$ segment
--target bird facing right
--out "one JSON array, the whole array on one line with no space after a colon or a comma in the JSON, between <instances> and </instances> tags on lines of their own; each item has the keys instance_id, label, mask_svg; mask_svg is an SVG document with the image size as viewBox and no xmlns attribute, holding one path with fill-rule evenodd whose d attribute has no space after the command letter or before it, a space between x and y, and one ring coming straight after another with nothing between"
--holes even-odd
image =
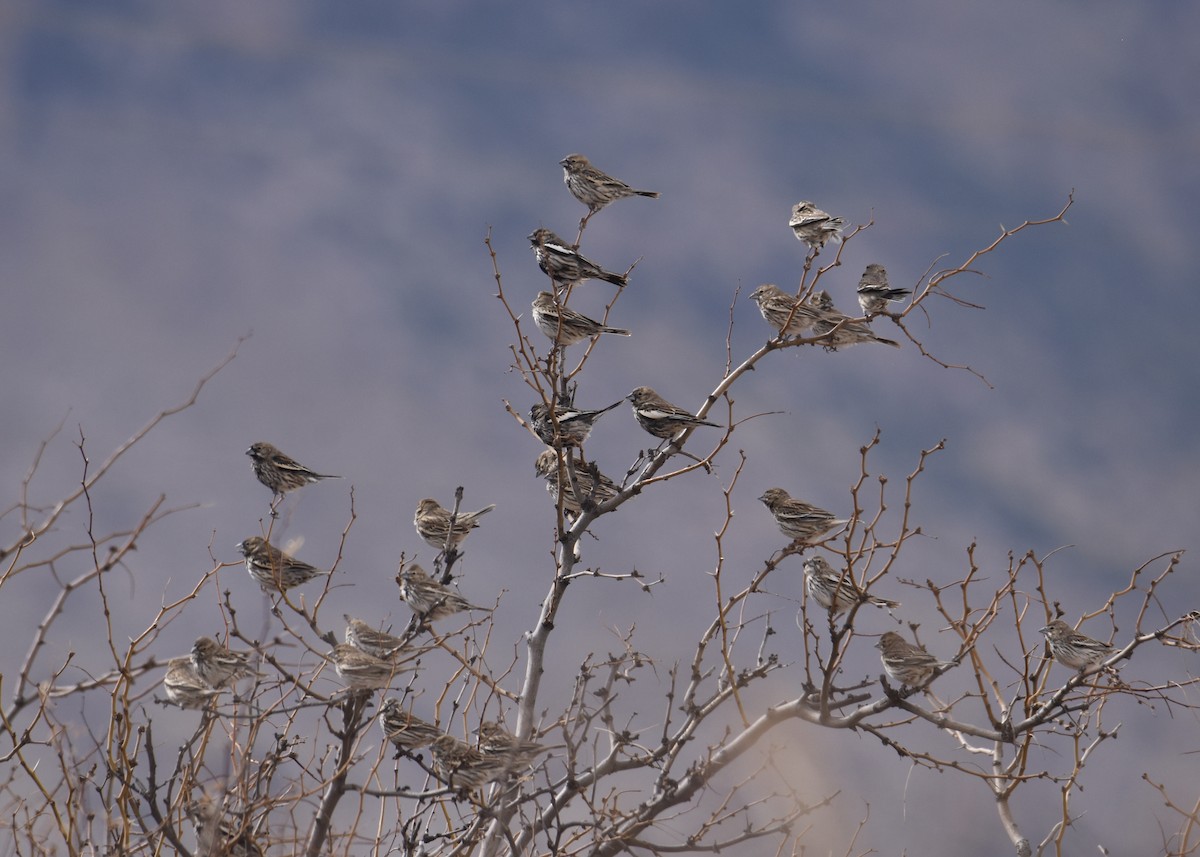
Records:
<instances>
[{"instance_id":1,"label":"bird facing right","mask_svg":"<svg viewBox=\"0 0 1200 857\"><path fill-rule=\"evenodd\" d=\"M833 514L811 504L791 497L783 488L768 488L758 499L765 505L774 517L779 528L784 535L796 542L811 543L837 527L847 524L848 520L835 518Z\"/></svg>"}]
</instances>

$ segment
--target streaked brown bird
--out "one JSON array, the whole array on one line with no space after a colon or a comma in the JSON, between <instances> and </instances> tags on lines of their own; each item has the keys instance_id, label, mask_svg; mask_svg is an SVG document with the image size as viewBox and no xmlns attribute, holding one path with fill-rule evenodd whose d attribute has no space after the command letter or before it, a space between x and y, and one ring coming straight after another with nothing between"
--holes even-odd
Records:
<instances>
[{"instance_id":1,"label":"streaked brown bird","mask_svg":"<svg viewBox=\"0 0 1200 857\"><path fill-rule=\"evenodd\" d=\"M531 426L540 439L548 446L554 447L579 446L587 440L597 419L606 412L619 406L625 400L620 400L607 407L595 410L577 408L570 402L559 399L553 408L544 402L538 402L531 406L529 416Z\"/></svg>"},{"instance_id":2,"label":"streaked brown bird","mask_svg":"<svg viewBox=\"0 0 1200 857\"><path fill-rule=\"evenodd\" d=\"M559 162L564 171L564 181L571 194L579 201L588 207L590 215L595 213L611 202L632 196L639 196L656 199L661 195L657 192L634 189L624 182L609 175L593 166L584 155L576 153L568 155Z\"/></svg>"},{"instance_id":3,"label":"streaked brown bird","mask_svg":"<svg viewBox=\"0 0 1200 857\"><path fill-rule=\"evenodd\" d=\"M244 555L248 572L259 584L264 591L276 590L285 591L305 583L318 576L329 575L329 571L316 568L285 553L258 536L250 536L236 546Z\"/></svg>"},{"instance_id":4,"label":"streaked brown bird","mask_svg":"<svg viewBox=\"0 0 1200 857\"><path fill-rule=\"evenodd\" d=\"M484 721L479 726L477 734L480 751L486 756L498 757L504 759L507 769L513 771L530 766L541 755L562 745L546 745L535 741L518 739L494 721Z\"/></svg>"},{"instance_id":5,"label":"streaked brown bird","mask_svg":"<svg viewBox=\"0 0 1200 857\"><path fill-rule=\"evenodd\" d=\"M848 520L835 518L833 514L811 504L791 497L783 488L769 488L758 499L763 502L774 517L779 528L784 535L796 542L811 543L837 527L847 524Z\"/></svg>"},{"instance_id":6,"label":"streaked brown bird","mask_svg":"<svg viewBox=\"0 0 1200 857\"><path fill-rule=\"evenodd\" d=\"M318 473L300 464L270 443L260 441L252 444L245 454L251 457L254 473L259 481L273 492L273 503L282 499L285 494L322 479L343 478L335 475Z\"/></svg>"},{"instance_id":7,"label":"streaked brown bird","mask_svg":"<svg viewBox=\"0 0 1200 857\"><path fill-rule=\"evenodd\" d=\"M191 650L190 657L195 673L209 686L219 689L233 684L237 681L255 674L249 665L249 653L229 650L219 644L211 637L203 636L196 640Z\"/></svg>"},{"instance_id":8,"label":"streaked brown bird","mask_svg":"<svg viewBox=\"0 0 1200 857\"><path fill-rule=\"evenodd\" d=\"M490 782L504 777L508 771L506 760L498 756L488 756L469 744L447 734L443 734L432 743L433 769L438 778L450 788L460 792L478 789Z\"/></svg>"},{"instance_id":9,"label":"streaked brown bird","mask_svg":"<svg viewBox=\"0 0 1200 857\"><path fill-rule=\"evenodd\" d=\"M633 412L638 422L646 432L663 439L671 439L683 429L698 426L721 427L717 424L698 418L691 412L670 403L647 386L638 386L626 399L631 402Z\"/></svg>"},{"instance_id":10,"label":"streaked brown bird","mask_svg":"<svg viewBox=\"0 0 1200 857\"><path fill-rule=\"evenodd\" d=\"M889 287L886 269L881 264L871 263L866 266L857 287L857 295L860 307L864 314L868 316L887 312L889 303L899 301L912 293L909 289Z\"/></svg>"},{"instance_id":11,"label":"streaked brown bird","mask_svg":"<svg viewBox=\"0 0 1200 857\"><path fill-rule=\"evenodd\" d=\"M597 471L598 480L593 478L590 465L581 458L576 458L574 465L577 483L582 499L577 498L572 488L566 464L559 460L558 452L553 449L547 449L540 454L535 462L535 474L545 480L548 492L556 505L559 500L559 495L564 490L563 509L565 513L573 517L581 514L584 501L598 505L617 495L618 489L615 483L605 475Z\"/></svg>"},{"instance_id":12,"label":"streaked brown bird","mask_svg":"<svg viewBox=\"0 0 1200 857\"><path fill-rule=\"evenodd\" d=\"M413 666L379 658L360 650L353 645L342 643L335 646L330 655L337 673L347 687L353 690L369 690L387 687L396 675L413 671Z\"/></svg>"},{"instance_id":13,"label":"streaked brown bird","mask_svg":"<svg viewBox=\"0 0 1200 857\"><path fill-rule=\"evenodd\" d=\"M822 556L814 556L805 560L803 564L806 591L809 597L814 599L821 607L838 615L846 612L856 603L865 603L890 609L900 607L899 603L873 595L862 590L848 570L844 573L836 572Z\"/></svg>"},{"instance_id":14,"label":"streaked brown bird","mask_svg":"<svg viewBox=\"0 0 1200 857\"><path fill-rule=\"evenodd\" d=\"M814 336L825 337L818 343L828 351L835 351L839 348L867 342L875 342L899 348L900 343L876 335L865 322L853 321L833 305L832 299L826 291L821 291L814 294L811 298L812 305L816 307L818 316L813 325L812 331Z\"/></svg>"},{"instance_id":15,"label":"streaked brown bird","mask_svg":"<svg viewBox=\"0 0 1200 857\"><path fill-rule=\"evenodd\" d=\"M196 671L189 656L170 658L167 664L167 670L162 679L162 685L169 701L183 708L197 709L206 707L213 698L220 694L221 690L212 687L202 680Z\"/></svg>"},{"instance_id":16,"label":"streaked brown bird","mask_svg":"<svg viewBox=\"0 0 1200 857\"><path fill-rule=\"evenodd\" d=\"M454 519L453 531L451 533L451 512L443 507L434 499L426 498L419 502L414 517L414 525L419 536L429 545L440 550L445 548L449 538L449 547L456 548L479 523L478 519L495 508L494 503L474 512L460 512Z\"/></svg>"},{"instance_id":17,"label":"streaked brown bird","mask_svg":"<svg viewBox=\"0 0 1200 857\"><path fill-rule=\"evenodd\" d=\"M537 328L558 345L565 347L601 334L610 334L628 337L632 334L627 330L606 325L560 303L551 292L541 291L532 303L532 317Z\"/></svg>"},{"instance_id":18,"label":"streaked brown bird","mask_svg":"<svg viewBox=\"0 0 1200 857\"><path fill-rule=\"evenodd\" d=\"M1115 651L1111 645L1090 637L1074 629L1067 623L1059 618L1039 630L1045 637L1052 656L1062 665L1085 674L1096 671L1104 660Z\"/></svg>"},{"instance_id":19,"label":"streaked brown bird","mask_svg":"<svg viewBox=\"0 0 1200 857\"><path fill-rule=\"evenodd\" d=\"M920 687L929 682L937 670L951 666L953 662L940 661L929 653L922 647L908 642L896 632L888 631L883 634L875 646L881 653L881 660L885 670L892 680L909 687Z\"/></svg>"},{"instance_id":20,"label":"streaked brown bird","mask_svg":"<svg viewBox=\"0 0 1200 857\"><path fill-rule=\"evenodd\" d=\"M819 317L815 309L798 300L795 296L784 291L774 284L761 284L748 297L758 305L761 316L778 332L786 336L798 335L810 329Z\"/></svg>"},{"instance_id":21,"label":"streaked brown bird","mask_svg":"<svg viewBox=\"0 0 1200 857\"><path fill-rule=\"evenodd\" d=\"M598 279L623 287L627 284L627 276L606 271L595 263L583 256L566 242L550 230L540 227L528 236L538 264L541 270L557 284L564 286L590 279Z\"/></svg>"},{"instance_id":22,"label":"streaked brown bird","mask_svg":"<svg viewBox=\"0 0 1200 857\"><path fill-rule=\"evenodd\" d=\"M843 218L830 215L817 207L810 201L801 201L794 205L788 225L792 228L796 238L807 245L811 251L821 250L828 242L840 243L842 230L846 224Z\"/></svg>"},{"instance_id":23,"label":"streaked brown bird","mask_svg":"<svg viewBox=\"0 0 1200 857\"><path fill-rule=\"evenodd\" d=\"M400 590L400 598L405 601L414 612L421 615L426 621L435 621L468 610L478 610L490 612L490 608L485 608L472 604L454 590L433 579L417 563L411 563L399 571L395 578Z\"/></svg>"},{"instance_id":24,"label":"streaked brown bird","mask_svg":"<svg viewBox=\"0 0 1200 857\"><path fill-rule=\"evenodd\" d=\"M185 811L195 827L198 843L195 853L202 855L219 855L223 857L261 857L264 853L261 846L255 841L247 824L236 824L232 818L225 816L214 800L205 794L187 804Z\"/></svg>"},{"instance_id":25,"label":"streaked brown bird","mask_svg":"<svg viewBox=\"0 0 1200 857\"><path fill-rule=\"evenodd\" d=\"M388 698L381 705L378 716L386 738L400 750L411 751L430 745L443 734L440 729L416 716L404 708L396 698Z\"/></svg>"},{"instance_id":26,"label":"streaked brown bird","mask_svg":"<svg viewBox=\"0 0 1200 857\"><path fill-rule=\"evenodd\" d=\"M344 642L376 657L388 660L394 657L406 646L406 642L400 638L373 627L364 621L344 613L344 618L347 624L344 633Z\"/></svg>"}]
</instances>

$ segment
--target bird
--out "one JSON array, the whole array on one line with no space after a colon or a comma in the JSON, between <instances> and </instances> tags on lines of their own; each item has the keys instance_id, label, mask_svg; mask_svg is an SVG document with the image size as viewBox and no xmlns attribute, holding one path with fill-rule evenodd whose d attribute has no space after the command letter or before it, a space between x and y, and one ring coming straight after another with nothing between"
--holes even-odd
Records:
<instances>
[{"instance_id":1,"label":"bird","mask_svg":"<svg viewBox=\"0 0 1200 857\"><path fill-rule=\"evenodd\" d=\"M454 518L453 528L451 528L451 512L443 507L435 499L427 498L419 502L414 517L414 525L419 536L430 546L439 549L456 548L479 523L478 519L495 508L493 504L471 513L460 512Z\"/></svg>"},{"instance_id":2,"label":"bird","mask_svg":"<svg viewBox=\"0 0 1200 857\"><path fill-rule=\"evenodd\" d=\"M556 283L564 286L590 279L599 279L623 288L627 283L627 276L606 271L595 263L583 256L550 230L543 228L538 228L527 237L530 242L540 269Z\"/></svg>"},{"instance_id":3,"label":"bird","mask_svg":"<svg viewBox=\"0 0 1200 857\"><path fill-rule=\"evenodd\" d=\"M798 335L811 328L818 319L818 313L812 308L773 284L761 284L748 297L758 305L761 316L783 336Z\"/></svg>"},{"instance_id":4,"label":"bird","mask_svg":"<svg viewBox=\"0 0 1200 857\"><path fill-rule=\"evenodd\" d=\"M864 314L868 316L887 312L888 304L912 294L911 289L891 288L888 283L887 273L883 265L876 263L867 264L857 287L857 295L860 307Z\"/></svg>"},{"instance_id":5,"label":"bird","mask_svg":"<svg viewBox=\"0 0 1200 857\"><path fill-rule=\"evenodd\" d=\"M252 536L245 539L236 546L244 555L248 572L260 585L264 591L272 590L285 591L305 583L318 576L331 574L331 572L319 569L302 561L296 559L271 545L259 536Z\"/></svg>"},{"instance_id":6,"label":"bird","mask_svg":"<svg viewBox=\"0 0 1200 857\"><path fill-rule=\"evenodd\" d=\"M396 577L396 581L400 589L400 598L407 603L412 610L428 621L434 621L466 610L486 610L490 609L472 604L451 588L433 579L417 563L411 563L399 571Z\"/></svg>"},{"instance_id":7,"label":"bird","mask_svg":"<svg viewBox=\"0 0 1200 857\"><path fill-rule=\"evenodd\" d=\"M253 469L257 480L273 492L273 503L283 498L285 494L321 480L342 477L329 474L320 474L300 464L270 443L260 441L254 443L247 449L245 454L251 457Z\"/></svg>"},{"instance_id":8,"label":"bird","mask_svg":"<svg viewBox=\"0 0 1200 857\"><path fill-rule=\"evenodd\" d=\"M552 292L541 291L532 303L532 317L539 330L561 347L565 347L597 335L605 333L629 337L632 333L625 329L608 326L560 303Z\"/></svg>"},{"instance_id":9,"label":"bird","mask_svg":"<svg viewBox=\"0 0 1200 857\"><path fill-rule=\"evenodd\" d=\"M254 840L247 825L235 825L231 819L224 816L213 800L206 794L197 799L189 801L184 810L195 827L198 841L197 854L220 855L224 857L263 857L262 847Z\"/></svg>"},{"instance_id":10,"label":"bird","mask_svg":"<svg viewBox=\"0 0 1200 857\"><path fill-rule=\"evenodd\" d=\"M638 386L626 399L632 403L632 409L638 422L645 431L659 438L671 439L683 429L698 426L721 427L717 424L701 419L685 409L675 406L661 397L652 389L646 386Z\"/></svg>"},{"instance_id":11,"label":"bird","mask_svg":"<svg viewBox=\"0 0 1200 857\"><path fill-rule=\"evenodd\" d=\"M406 641L400 638L374 628L364 621L353 617L348 614L344 614L344 618L347 623L344 634L344 642L366 653L382 659L391 659L406 646Z\"/></svg>"},{"instance_id":12,"label":"bird","mask_svg":"<svg viewBox=\"0 0 1200 857\"><path fill-rule=\"evenodd\" d=\"M508 770L512 771L527 767L533 763L537 757L562 745L548 746L535 741L518 739L494 721L483 721L477 731L479 749L486 756L504 758Z\"/></svg>"},{"instance_id":13,"label":"bird","mask_svg":"<svg viewBox=\"0 0 1200 857\"><path fill-rule=\"evenodd\" d=\"M444 733L437 727L415 716L409 711L405 710L397 699L388 697L380 706L378 717L386 738L400 750L411 751L430 745Z\"/></svg>"},{"instance_id":14,"label":"bird","mask_svg":"<svg viewBox=\"0 0 1200 857\"><path fill-rule=\"evenodd\" d=\"M213 688L201 679L192 663L191 656L170 658L167 663L167 670L162 679L163 688L169 701L183 708L194 709L206 707L212 699L221 693L221 689Z\"/></svg>"},{"instance_id":15,"label":"bird","mask_svg":"<svg viewBox=\"0 0 1200 857\"><path fill-rule=\"evenodd\" d=\"M348 688L355 690L369 690L387 687L396 675L412 671L414 666L399 664L367 653L347 643L340 643L335 646L330 654L336 671Z\"/></svg>"},{"instance_id":16,"label":"bird","mask_svg":"<svg viewBox=\"0 0 1200 857\"><path fill-rule=\"evenodd\" d=\"M873 595L862 590L854 579L849 570L843 573L836 572L822 556L815 556L804 560L803 567L806 593L822 607L836 615L844 613L856 603L866 603L890 609L898 608L900 603Z\"/></svg>"},{"instance_id":17,"label":"bird","mask_svg":"<svg viewBox=\"0 0 1200 857\"><path fill-rule=\"evenodd\" d=\"M661 195L657 192L634 189L624 182L609 175L593 166L584 155L576 153L568 155L559 162L564 171L564 181L571 194L579 201L588 207L590 215L595 213L611 202L632 196L639 196L656 199Z\"/></svg>"},{"instance_id":18,"label":"bird","mask_svg":"<svg viewBox=\"0 0 1200 857\"><path fill-rule=\"evenodd\" d=\"M819 251L828 242L841 243L841 232L845 225L844 218L830 215L817 207L810 201L801 201L794 205L788 225L792 228L796 238L807 245L811 251Z\"/></svg>"},{"instance_id":19,"label":"bird","mask_svg":"<svg viewBox=\"0 0 1200 857\"><path fill-rule=\"evenodd\" d=\"M604 408L593 410L577 408L568 401L564 401L560 398L553 407L544 402L538 402L531 406L529 414L530 423L537 436L548 446L554 447L579 446L587 440L597 419L606 412L619 406L624 400L620 400Z\"/></svg>"},{"instance_id":20,"label":"bird","mask_svg":"<svg viewBox=\"0 0 1200 857\"><path fill-rule=\"evenodd\" d=\"M766 505L784 535L797 542L810 543L837 527L847 524L848 520L835 518L833 514L809 503L792 498L783 488L768 488L758 499Z\"/></svg>"},{"instance_id":21,"label":"bird","mask_svg":"<svg viewBox=\"0 0 1200 857\"><path fill-rule=\"evenodd\" d=\"M919 687L929 682L936 671L951 666L954 662L943 662L928 653L923 647L908 642L895 631L886 631L874 647L881 651L881 660L885 670L892 679L902 685L910 687Z\"/></svg>"},{"instance_id":22,"label":"bird","mask_svg":"<svg viewBox=\"0 0 1200 857\"><path fill-rule=\"evenodd\" d=\"M1095 671L1099 664L1115 651L1113 646L1090 637L1074 629L1062 619L1056 619L1039 630L1045 637L1052 656L1061 664L1084 674Z\"/></svg>"},{"instance_id":23,"label":"bird","mask_svg":"<svg viewBox=\"0 0 1200 857\"><path fill-rule=\"evenodd\" d=\"M814 294L810 299L811 304L817 309L817 318L812 327L814 336L821 337L820 344L828 351L836 351L838 347L848 346L871 341L899 348L901 343L875 335L866 323L852 320L836 308L828 292L822 290Z\"/></svg>"},{"instance_id":24,"label":"bird","mask_svg":"<svg viewBox=\"0 0 1200 857\"><path fill-rule=\"evenodd\" d=\"M451 789L462 792L477 789L508 774L507 760L498 756L489 756L467 743L444 733L431 744L434 774Z\"/></svg>"},{"instance_id":25,"label":"bird","mask_svg":"<svg viewBox=\"0 0 1200 857\"><path fill-rule=\"evenodd\" d=\"M190 655L190 660L196 673L202 681L214 688L220 689L232 685L237 681L255 674L248 664L249 653L229 650L223 647L210 637L203 636L195 640Z\"/></svg>"},{"instance_id":26,"label":"bird","mask_svg":"<svg viewBox=\"0 0 1200 857\"><path fill-rule=\"evenodd\" d=\"M557 506L560 494L564 488L563 512L573 517L581 514L583 503L601 504L616 496L619 490L613 481L603 474L596 471L598 479L594 478L591 466L582 459L576 459L574 465L577 484L583 499L577 498L572 488L566 465L559 460L559 453L553 449L547 449L542 452L535 461L535 474L546 481L547 491Z\"/></svg>"}]
</instances>

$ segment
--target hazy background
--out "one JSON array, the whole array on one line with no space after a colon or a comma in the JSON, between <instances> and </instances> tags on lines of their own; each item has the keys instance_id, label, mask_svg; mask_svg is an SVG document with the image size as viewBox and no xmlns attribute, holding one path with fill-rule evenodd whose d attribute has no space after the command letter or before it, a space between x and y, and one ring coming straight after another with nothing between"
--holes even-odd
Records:
<instances>
[{"instance_id":1,"label":"hazy background","mask_svg":"<svg viewBox=\"0 0 1200 857\"><path fill-rule=\"evenodd\" d=\"M894 285L912 286L931 264L954 265L1021 220L1053 216L1075 189L1070 221L1020 235L978 266L988 278L961 278L959 292L984 312L933 300L926 344L946 361L973 365L993 384L935 366L911 346L777 354L735 387L736 414L787 411L740 426L717 474L668 482L597 525L586 558L606 570L667 577L653 593L597 580L575 585L559 622L570 629L545 704L562 703L581 655L618 646L613 630L638 625L637 642L664 662L687 657L712 608L713 541L738 448L747 452L724 556L730 583L744 582L782 540L755 497L772 484L845 514L862 444L883 429L871 466L897 491L922 449L948 439L915 493L914 519L932 538L914 546L899 576L948 583L964 572L966 545L997 584L1012 553L1060 551L1046 575L1074 621L1148 558L1192 544L1200 499L1195 421L1200 354L1184 295L1197 291L1200 8L1176 3L641 4L7 2L0 10L0 344L0 479L11 504L43 438L66 418L31 487L31 503L51 504L80 481L79 430L94 461L188 391L246 333L253 334L193 408L165 424L123 462L93 498L98 529L130 526L160 492L171 505L203 504L154 528L119 579L130 612L116 618L117 639L140 632L161 601L178 596L244 537L257 532L269 498L242 453L253 440L270 440L315 469L346 475L291 499L285 537L303 537L300 557L327 566L356 502L329 623L345 609L381 623L407 618L391 582L401 550L433 560L409 523L417 500L466 486L465 507L499 506L468 544L462 592L486 604L504 589L493 659L507 664L552 575L549 502L532 466L540 445L502 410L506 398L524 413L532 399L509 366L513 329L498 301L483 240L490 228L507 292L521 310L544 284L524 237L540 224L570 236L584 209L565 191L557 161L571 151L662 199L621 201L592 219L583 250L612 270L643 257L610 322L634 330L632 339L601 343L578 396L581 405L608 405L642 383L691 408L721 379L734 289L733 360L743 359L768 333L746 293L761 281L795 287L805 252L785 224L792 204L802 198L873 228L853 241L827 283L846 309L864 264L884 262ZM872 823L858 844L888 853L1008 853L985 787L919 771L867 739L798 726L773 733L811 765L807 799L845 788L837 810L816 820L818 841L845 842L868 805ZM1175 822L1139 775L1146 769L1195 796L1197 725L1190 713L1132 707L1122 734L1088 766L1074 849L1150 854ZM623 407L603 418L588 451L618 479L648 439ZM5 641L23 647L57 585L46 575L0 605ZM165 657L222 628L214 588L162 637ZM793 641L800 572L794 560L758 604ZM76 600L62 651L95 645L104 631L95 605ZM1024 787L1019 817L1037 840L1058 791L1046 782ZM952 652L926 600L892 585L934 651ZM1126 671L1153 678L1195 670L1195 661L1148 649ZM1188 558L1171 586L1170 614L1200 606L1194 565ZM219 581L248 609L262 601L243 568L230 566ZM800 666L778 672L763 703L793 697ZM611 287L585 283L578 306L597 311ZM863 645L860 674L878 672L876 652ZM5 544L19 531L12 515L0 520ZM83 534L80 509L61 528ZM949 750L949 738L925 734L931 748Z\"/></svg>"}]
</instances>

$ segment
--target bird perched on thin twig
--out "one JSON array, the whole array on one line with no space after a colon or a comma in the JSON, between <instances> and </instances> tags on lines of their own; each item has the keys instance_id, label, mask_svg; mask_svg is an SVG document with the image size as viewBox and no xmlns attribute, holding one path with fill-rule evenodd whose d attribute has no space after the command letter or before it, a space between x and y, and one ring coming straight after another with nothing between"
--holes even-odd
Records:
<instances>
[{"instance_id":1,"label":"bird perched on thin twig","mask_svg":"<svg viewBox=\"0 0 1200 857\"><path fill-rule=\"evenodd\" d=\"M617 495L618 489L613 481L597 470L598 479L593 478L592 467L581 458L575 459L574 465L576 480L582 499L578 498L572 488L566 464L560 461L558 452L553 449L547 449L540 454L535 462L535 474L546 481L547 490L556 505L559 500L559 494L563 493L563 512L571 516L578 516L582 511L583 502L589 501L595 504L601 504Z\"/></svg>"},{"instance_id":2,"label":"bird perched on thin twig","mask_svg":"<svg viewBox=\"0 0 1200 857\"><path fill-rule=\"evenodd\" d=\"M374 628L364 621L353 617L348 614L344 614L344 618L347 623L344 634L344 642L362 651L382 659L391 659L406 646L406 642L400 638Z\"/></svg>"},{"instance_id":3,"label":"bird perched on thin twig","mask_svg":"<svg viewBox=\"0 0 1200 857\"><path fill-rule=\"evenodd\" d=\"M285 553L257 536L250 536L236 546L244 555L248 572L260 585L264 591L272 590L285 591L305 583L318 576L329 575L329 571L316 568Z\"/></svg>"},{"instance_id":4,"label":"bird perched on thin twig","mask_svg":"<svg viewBox=\"0 0 1200 857\"><path fill-rule=\"evenodd\" d=\"M378 717L386 738L400 750L411 751L430 745L443 734L441 730L404 709L396 698L388 698L381 705Z\"/></svg>"},{"instance_id":5,"label":"bird perched on thin twig","mask_svg":"<svg viewBox=\"0 0 1200 857\"><path fill-rule=\"evenodd\" d=\"M538 402L531 406L529 414L531 426L540 439L548 446L556 447L579 446L587 440L597 419L606 412L619 406L625 400L620 400L604 408L593 410L577 408L569 401L564 401L560 398L553 408L543 402Z\"/></svg>"},{"instance_id":6,"label":"bird perched on thin twig","mask_svg":"<svg viewBox=\"0 0 1200 857\"><path fill-rule=\"evenodd\" d=\"M167 670L162 679L163 688L169 701L183 708L194 709L206 707L212 699L222 691L212 687L201 679L192 663L190 656L170 658L167 664Z\"/></svg>"},{"instance_id":7,"label":"bird perched on thin twig","mask_svg":"<svg viewBox=\"0 0 1200 857\"><path fill-rule=\"evenodd\" d=\"M192 664L197 674L205 683L214 688L222 688L233 684L237 681L255 674L248 664L249 653L229 650L221 646L212 637L202 636L195 641L190 654Z\"/></svg>"},{"instance_id":8,"label":"bird perched on thin twig","mask_svg":"<svg viewBox=\"0 0 1200 857\"><path fill-rule=\"evenodd\" d=\"M520 740L493 721L484 721L478 728L477 733L480 751L486 756L498 757L503 759L508 770L513 771L530 766L539 756L562 745L546 745L532 740Z\"/></svg>"},{"instance_id":9,"label":"bird perched on thin twig","mask_svg":"<svg viewBox=\"0 0 1200 857\"><path fill-rule=\"evenodd\" d=\"M835 518L833 514L809 503L793 498L783 488L769 488L758 499L766 505L783 534L797 542L810 543L837 527L847 524L848 520Z\"/></svg>"},{"instance_id":10,"label":"bird perched on thin twig","mask_svg":"<svg viewBox=\"0 0 1200 857\"><path fill-rule=\"evenodd\" d=\"M888 631L883 634L875 646L881 653L881 660L886 672L894 681L909 687L920 687L929 682L937 670L951 666L954 662L943 662L928 653L923 647L908 642L896 632Z\"/></svg>"},{"instance_id":11,"label":"bird perched on thin twig","mask_svg":"<svg viewBox=\"0 0 1200 857\"><path fill-rule=\"evenodd\" d=\"M430 546L439 549L445 549L449 540L449 548L456 548L479 523L478 519L495 508L494 503L474 512L460 512L454 518L453 530L451 530L451 512L443 507L434 499L426 498L419 502L414 517L414 525L419 536Z\"/></svg>"},{"instance_id":12,"label":"bird perched on thin twig","mask_svg":"<svg viewBox=\"0 0 1200 857\"><path fill-rule=\"evenodd\" d=\"M401 599L405 601L415 613L420 614L426 621L434 621L467 610L477 610L486 611L490 609L472 604L454 590L433 579L417 563L412 563L400 570L396 577L396 581L399 586Z\"/></svg>"},{"instance_id":13,"label":"bird perched on thin twig","mask_svg":"<svg viewBox=\"0 0 1200 857\"><path fill-rule=\"evenodd\" d=\"M866 323L852 320L836 308L828 292L821 290L809 299L817 311L817 319L813 325L813 335L824 338L819 343L828 351L835 351L840 347L853 345L866 342L876 342L898 348L901 344L896 341L877 336Z\"/></svg>"},{"instance_id":14,"label":"bird perched on thin twig","mask_svg":"<svg viewBox=\"0 0 1200 857\"><path fill-rule=\"evenodd\" d=\"M684 409L670 403L647 386L639 386L633 390L627 398L631 403L633 412L638 422L646 432L663 439L671 439L683 429L698 426L720 427L718 424L704 420Z\"/></svg>"},{"instance_id":15,"label":"bird perched on thin twig","mask_svg":"<svg viewBox=\"0 0 1200 857\"><path fill-rule=\"evenodd\" d=\"M804 560L803 567L806 593L822 607L838 615L846 612L856 603L866 603L890 609L898 608L900 603L870 594L861 589L848 569L843 573L836 572L822 556L815 556Z\"/></svg>"},{"instance_id":16,"label":"bird perched on thin twig","mask_svg":"<svg viewBox=\"0 0 1200 857\"><path fill-rule=\"evenodd\" d=\"M761 284L748 297L756 303L763 318L781 334L787 336L798 335L811 328L818 319L818 313L812 308L773 284Z\"/></svg>"},{"instance_id":17,"label":"bird perched on thin twig","mask_svg":"<svg viewBox=\"0 0 1200 857\"><path fill-rule=\"evenodd\" d=\"M197 799L188 802L185 810L196 831L198 842L197 854L225 857L262 857L264 852L254 839L248 826L235 824L232 819L225 816L209 795L202 795Z\"/></svg>"},{"instance_id":18,"label":"bird perched on thin twig","mask_svg":"<svg viewBox=\"0 0 1200 857\"><path fill-rule=\"evenodd\" d=\"M584 155L576 153L567 156L559 162L564 171L564 181L571 194L579 201L588 207L590 215L595 213L611 202L631 196L639 196L657 199L660 194L656 192L634 189L624 182L609 175L594 167Z\"/></svg>"},{"instance_id":19,"label":"bird perched on thin twig","mask_svg":"<svg viewBox=\"0 0 1200 857\"><path fill-rule=\"evenodd\" d=\"M273 492L273 504L282 499L285 494L321 480L342 477L329 474L320 474L302 465L268 442L255 442L247 449L245 454L251 457L254 473L259 481Z\"/></svg>"},{"instance_id":20,"label":"bird perched on thin twig","mask_svg":"<svg viewBox=\"0 0 1200 857\"><path fill-rule=\"evenodd\" d=\"M840 243L842 230L846 224L842 217L832 216L817 207L810 201L801 201L793 206L789 223L797 239L804 243L813 251L820 250L828 242Z\"/></svg>"},{"instance_id":21,"label":"bird perched on thin twig","mask_svg":"<svg viewBox=\"0 0 1200 857\"><path fill-rule=\"evenodd\" d=\"M459 791L473 790L505 776L508 771L506 760L499 756L489 756L472 746L448 734L443 734L431 744L434 774L450 788Z\"/></svg>"},{"instance_id":22,"label":"bird perched on thin twig","mask_svg":"<svg viewBox=\"0 0 1200 857\"><path fill-rule=\"evenodd\" d=\"M413 666L379 658L346 643L341 643L336 645L330 654L337 673L351 690L367 690L387 687L396 675L413 671Z\"/></svg>"},{"instance_id":23,"label":"bird perched on thin twig","mask_svg":"<svg viewBox=\"0 0 1200 857\"><path fill-rule=\"evenodd\" d=\"M1099 666L1114 650L1113 646L1074 630L1069 624L1060 619L1056 619L1039 630L1045 637L1052 656L1062 665L1085 674L1096 671Z\"/></svg>"},{"instance_id":24,"label":"bird perched on thin twig","mask_svg":"<svg viewBox=\"0 0 1200 857\"><path fill-rule=\"evenodd\" d=\"M530 242L540 269L556 283L564 286L590 279L599 279L622 287L627 284L627 276L606 271L598 265L585 257L550 230L540 227L527 237Z\"/></svg>"},{"instance_id":25,"label":"bird perched on thin twig","mask_svg":"<svg viewBox=\"0 0 1200 857\"><path fill-rule=\"evenodd\" d=\"M625 329L608 326L560 303L551 292L541 291L532 303L532 317L539 330L561 347L565 347L597 335L605 333L629 337L632 333Z\"/></svg>"},{"instance_id":26,"label":"bird perched on thin twig","mask_svg":"<svg viewBox=\"0 0 1200 857\"><path fill-rule=\"evenodd\" d=\"M882 264L872 263L867 265L857 287L857 295L860 307L865 315L869 316L887 312L889 303L901 300L912 293L909 289L889 287L886 270Z\"/></svg>"}]
</instances>

